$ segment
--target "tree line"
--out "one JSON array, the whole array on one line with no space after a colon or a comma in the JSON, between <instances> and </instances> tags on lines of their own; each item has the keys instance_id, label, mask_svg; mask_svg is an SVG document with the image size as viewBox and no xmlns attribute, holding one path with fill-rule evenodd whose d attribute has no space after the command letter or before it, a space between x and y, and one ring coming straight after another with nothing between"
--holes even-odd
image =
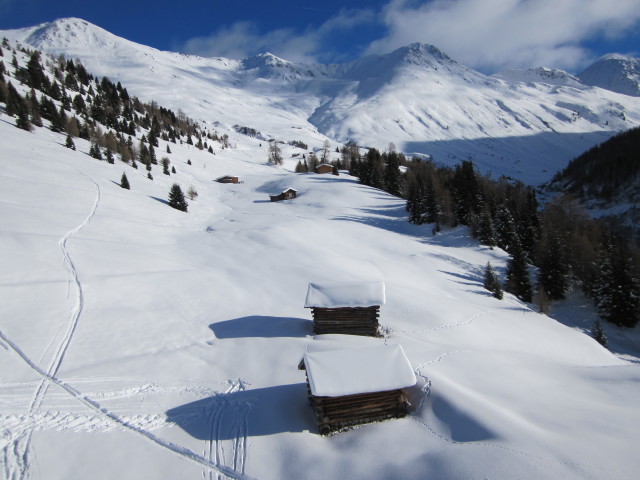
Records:
<instances>
[{"instance_id":1,"label":"tree line","mask_svg":"<svg viewBox=\"0 0 640 480\"><path fill-rule=\"evenodd\" d=\"M631 237L603 222L587 216L573 197L565 195L541 204L533 187L506 177L496 179L478 173L471 161L463 161L453 167L439 165L429 159L412 158L408 160L391 146L385 153L371 148L363 156L355 144L342 149L342 160L346 161L351 174L358 177L360 182L405 199L409 222L417 225L430 224L435 235L444 227L468 226L474 238L490 248L498 247L510 254L503 284L496 287L493 268L488 265L484 283L500 298L502 288L526 302L534 301L545 311L552 302L564 299L571 288L579 288L592 299L601 318L618 326L634 327L640 319L640 284L639 280L640 250Z\"/></svg>"},{"instance_id":2,"label":"tree line","mask_svg":"<svg viewBox=\"0 0 640 480\"><path fill-rule=\"evenodd\" d=\"M151 179L151 165L158 165L159 140L166 142L166 153L171 154L169 144L185 143L213 154L213 142L218 142L223 149L230 147L228 135L219 136L216 131L207 130L181 112L176 113L153 102L142 102L136 97L130 95L120 82L114 83L105 77L99 79L88 72L78 60L67 59L62 56L55 58L44 56L38 51L19 46L13 49L5 37L0 48L0 102L5 103L7 115L16 117L16 126L25 130L43 126L43 119L48 121L50 130L67 134L66 147L75 148L73 138L82 138L92 143L90 154L94 157L112 162L115 155L119 156L120 160L137 168L137 161L145 166ZM17 59L16 54L21 54L29 58L23 67ZM12 83L21 84L26 92L21 95ZM10 67L5 66L4 61L8 55L12 56ZM163 165L163 173L168 174L175 170ZM169 162L169 157L164 157L164 163Z\"/></svg>"}]
</instances>

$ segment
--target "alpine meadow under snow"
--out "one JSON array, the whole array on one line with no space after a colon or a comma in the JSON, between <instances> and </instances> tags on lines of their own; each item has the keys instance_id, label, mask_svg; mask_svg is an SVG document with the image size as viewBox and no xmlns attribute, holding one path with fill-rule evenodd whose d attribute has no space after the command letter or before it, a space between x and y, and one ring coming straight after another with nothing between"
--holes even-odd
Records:
<instances>
[{"instance_id":1,"label":"alpine meadow under snow","mask_svg":"<svg viewBox=\"0 0 640 480\"><path fill-rule=\"evenodd\" d=\"M582 85L574 77L541 71L486 77L456 63L432 47L414 46L347 66L298 66L267 56L245 62L187 57L132 44L76 19L50 26L0 33L52 53L81 58L90 73L108 76L142 98L183 112L228 136L231 149L214 142L212 154L188 144L160 142L159 153L170 147L175 174L163 175L157 166L150 181L145 170L117 160L112 164L89 157L90 142L75 138L76 150L65 148L65 135L40 127L31 132L15 128L15 119L0 113L0 262L0 462L5 479L165 478L302 479L449 479L492 478L633 479L640 467L636 449L640 438L640 364L626 333L612 329L611 352L577 328L569 328L509 294L499 301L482 286L487 261L503 276L508 253L477 244L464 226L432 236L432 225L409 225L404 200L363 185L343 171L339 176L292 173L304 149L282 143L283 166L268 165L268 138L304 141L317 150L329 136L332 148L351 138L370 147L394 141L402 151L427 153L451 162L475 145L474 158L483 168L533 181L548 179L576 153L622 129L640 123L640 99ZM363 342L401 346L418 381L409 391L412 408L406 418L366 425L327 437L318 434L299 362L307 352L330 351L332 342L347 347L356 340L314 337L305 300L309 283L384 282L380 321L384 337ZM554 311L565 322L580 326L594 314L573 297ZM184 212L168 207L167 195L174 184L199 192ZM269 196L291 187L299 192L295 200L270 203ZM439 100L447 89L463 100L464 113ZM434 94L414 101L412 91L426 81ZM260 130L255 137L238 134L233 124ZM243 183L223 184L214 181L223 175L239 176ZM552 77L553 83L516 80L534 76ZM520 152L519 163L502 161L515 151ZM428 63L438 76L419 76ZM124 172L131 189L119 186ZM385 75L364 81L373 70ZM422 146L425 131L436 132Z\"/></svg>"}]
</instances>

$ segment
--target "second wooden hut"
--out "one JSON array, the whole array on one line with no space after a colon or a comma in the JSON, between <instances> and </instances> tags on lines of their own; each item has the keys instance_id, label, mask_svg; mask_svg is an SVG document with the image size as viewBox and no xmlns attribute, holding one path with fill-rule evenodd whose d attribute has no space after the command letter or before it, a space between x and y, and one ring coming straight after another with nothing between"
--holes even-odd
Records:
<instances>
[{"instance_id":1,"label":"second wooden hut","mask_svg":"<svg viewBox=\"0 0 640 480\"><path fill-rule=\"evenodd\" d=\"M313 317L313 333L318 334L344 334L368 336L379 336L379 308L386 302L385 295L385 284L380 281L366 281L364 282L321 283L310 283L308 287L305 308L311 308Z\"/></svg>"}]
</instances>

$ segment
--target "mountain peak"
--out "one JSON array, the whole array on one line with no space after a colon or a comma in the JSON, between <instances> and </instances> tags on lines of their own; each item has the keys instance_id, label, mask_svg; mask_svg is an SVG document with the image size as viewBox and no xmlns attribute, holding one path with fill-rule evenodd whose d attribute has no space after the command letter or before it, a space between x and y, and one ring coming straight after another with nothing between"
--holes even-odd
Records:
<instances>
[{"instance_id":1,"label":"mountain peak","mask_svg":"<svg viewBox=\"0 0 640 480\"><path fill-rule=\"evenodd\" d=\"M609 54L601 58L577 76L585 84L602 88L627 95L640 97L640 59L616 54Z\"/></svg>"}]
</instances>

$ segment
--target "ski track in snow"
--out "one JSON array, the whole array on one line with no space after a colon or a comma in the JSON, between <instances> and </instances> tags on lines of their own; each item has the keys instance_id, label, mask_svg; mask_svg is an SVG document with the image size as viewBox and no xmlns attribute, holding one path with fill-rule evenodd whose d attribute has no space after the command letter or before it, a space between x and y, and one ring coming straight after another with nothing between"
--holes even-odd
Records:
<instances>
[{"instance_id":1,"label":"ski track in snow","mask_svg":"<svg viewBox=\"0 0 640 480\"><path fill-rule=\"evenodd\" d=\"M205 447L204 454L208 460L222 466L226 463L224 444L222 440L222 423L225 418L232 418L233 422L230 431L232 438L231 443L232 464L231 469L244 475L247 455L247 427L248 415L251 405L245 403L229 401L228 395L237 392L245 390L247 385L243 380L238 379L231 382L229 387L224 393L215 395L204 414L209 424L209 439L205 441ZM204 479L214 480L213 471L203 470ZM226 475L216 471L215 480L224 480Z\"/></svg>"},{"instance_id":2,"label":"ski track in snow","mask_svg":"<svg viewBox=\"0 0 640 480\"><path fill-rule=\"evenodd\" d=\"M84 294L77 270L68 250L67 243L71 237L80 231L93 219L101 200L101 193L99 185L92 179L82 172L77 172L86 177L95 185L96 195L92 209L83 222L65 234L59 241L59 247L62 253L65 266L69 272L70 276L69 284L74 283L76 294L76 304L69 320L65 334L57 347L45 372L50 376L56 376L75 332L84 308ZM33 430L29 430L13 442L13 459L17 469L12 473L10 478L27 478L30 463L29 456ZM29 418L37 414L46 395L49 384L44 377L39 384L30 402L28 413ZM57 332L43 354L41 361L53 345Z\"/></svg>"},{"instance_id":3,"label":"ski track in snow","mask_svg":"<svg viewBox=\"0 0 640 480\"><path fill-rule=\"evenodd\" d=\"M155 444L174 453L183 458L234 480L252 480L250 477L229 467L215 463L207 458L196 453L187 448L157 436L136 423L129 422L127 417L119 416L103 407L97 402L87 397L70 385L39 367L12 341L0 329L0 339L33 370L42 377L44 381L55 384L66 392L79 402L93 411L100 417L130 432L137 434ZM17 472L8 470L9 466L6 462L11 445L3 451L5 467L5 478L12 480L19 478ZM12 441L13 447L17 444Z\"/></svg>"}]
</instances>

